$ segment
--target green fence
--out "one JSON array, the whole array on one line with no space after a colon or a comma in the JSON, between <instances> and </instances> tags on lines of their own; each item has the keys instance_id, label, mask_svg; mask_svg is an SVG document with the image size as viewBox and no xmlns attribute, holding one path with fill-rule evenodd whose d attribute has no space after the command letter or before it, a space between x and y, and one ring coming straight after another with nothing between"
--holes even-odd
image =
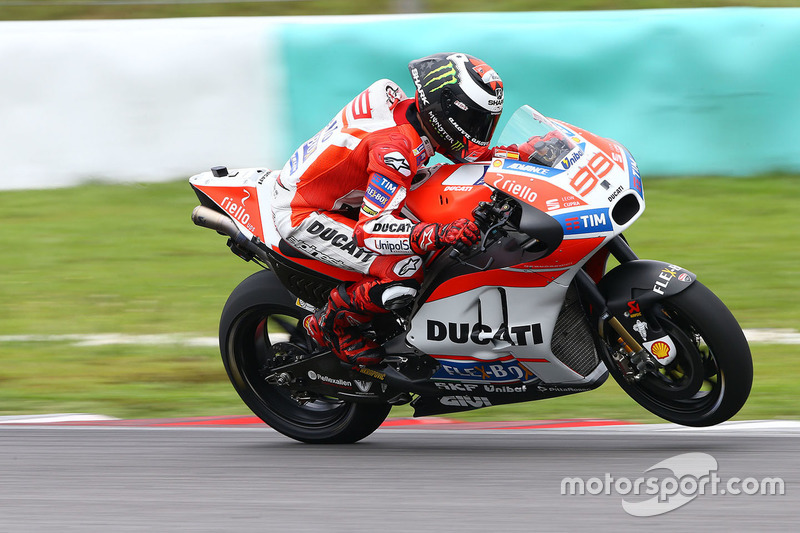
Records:
<instances>
[{"instance_id":1,"label":"green fence","mask_svg":"<svg viewBox=\"0 0 800 533\"><path fill-rule=\"evenodd\" d=\"M800 150L793 146L800 129L800 9L764 8L712 9L542 13L537 12L418 15L390 18L293 19L279 27L289 101L289 145L296 146L315 133L352 97L377 78L389 77L410 93L413 89L406 67L409 60L439 51L464 51L486 60L505 78L507 119L514 108L527 103L545 113L624 143L637 158L645 175L745 175L769 172L800 172Z\"/></svg>"}]
</instances>

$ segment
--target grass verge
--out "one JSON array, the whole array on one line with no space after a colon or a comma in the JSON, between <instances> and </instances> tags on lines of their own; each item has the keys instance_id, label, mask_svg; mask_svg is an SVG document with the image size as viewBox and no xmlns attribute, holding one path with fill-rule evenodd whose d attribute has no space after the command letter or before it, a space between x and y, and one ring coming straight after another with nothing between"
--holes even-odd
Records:
<instances>
[{"instance_id":1,"label":"grass verge","mask_svg":"<svg viewBox=\"0 0 800 533\"><path fill-rule=\"evenodd\" d=\"M202 336L215 336L220 310L231 289L254 269L225 250L224 237L192 225L188 215L197 202L186 181L162 184L94 185L58 190L4 192L0 199L0 335L122 333L192 333ZM779 176L747 179L711 178L649 180L645 183L648 205L646 213L626 235L641 257L671 261L691 270L726 302L744 327L796 327L800 320L796 297L800 290L800 248L800 219L796 210L800 178ZM65 342L1 342L0 347L0 414L88 412L128 418L241 414L248 412L228 383L216 349L175 346L78 346ZM797 345L754 345L755 381L753 393L739 418L798 418L797 386L800 364ZM620 418L644 421L656 421L610 382L597 391L533 403L491 408L457 416L466 419L522 419L559 417ZM411 415L408 407L394 410L397 416Z\"/></svg>"}]
</instances>

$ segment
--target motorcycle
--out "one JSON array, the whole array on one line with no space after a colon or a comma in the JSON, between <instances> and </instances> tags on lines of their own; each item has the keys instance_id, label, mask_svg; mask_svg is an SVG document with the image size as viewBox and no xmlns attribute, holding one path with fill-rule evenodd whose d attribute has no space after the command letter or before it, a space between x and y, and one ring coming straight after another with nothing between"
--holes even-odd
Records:
<instances>
[{"instance_id":1,"label":"motorcycle","mask_svg":"<svg viewBox=\"0 0 800 533\"><path fill-rule=\"evenodd\" d=\"M261 168L234 170L218 166L189 179L201 203L191 215L195 223L228 236L227 246L239 257L263 267L235 287L223 308L219 330L220 351L230 381L247 406L269 426L293 439L310 443L353 443L369 435L381 425L394 405L410 404L416 417L443 414L586 392L601 386L610 374L635 401L662 419L688 426L709 426L728 420L743 407L752 385L752 361L745 335L729 310L691 271L668 262L639 259L622 234L642 215L645 207L642 181L634 158L621 144L543 115L526 105L515 112L497 141L502 147L521 142L535 147L527 161L511 150L487 162L441 165L424 168L414 178L403 210L408 219L444 223L471 215L481 229L481 241L470 249L439 250L425 257L426 277L412 306L376 317L365 333L383 345L387 354L380 366L353 367L342 362L330 351L316 348L302 327L303 317L324 305L332 288L359 275L315 260L282 240L272 224L270 204L276 172ZM334 244L360 252L351 236L328 235ZM610 256L620 264L607 271Z\"/></svg>"}]
</instances>

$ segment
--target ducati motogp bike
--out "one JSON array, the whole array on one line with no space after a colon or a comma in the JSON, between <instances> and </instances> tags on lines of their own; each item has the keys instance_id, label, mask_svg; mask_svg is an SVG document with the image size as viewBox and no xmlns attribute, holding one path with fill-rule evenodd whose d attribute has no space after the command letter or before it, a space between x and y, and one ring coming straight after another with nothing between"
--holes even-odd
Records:
<instances>
[{"instance_id":1,"label":"ducati motogp bike","mask_svg":"<svg viewBox=\"0 0 800 533\"><path fill-rule=\"evenodd\" d=\"M377 316L364 332L383 346L387 355L379 366L357 367L343 363L330 351L317 348L301 325L305 316L324 306L331 289L344 282L358 280L358 274L317 261L282 240L273 226L270 203L277 172L259 168L233 170L217 167L189 178L201 204L191 214L195 223L228 236L227 245L236 255L261 267L234 289L223 309L218 333L221 355L230 381L247 406L269 426L293 439L310 443L351 443L367 437L381 425L394 405L410 404L416 416L436 415L586 392L603 384L609 373L632 399L662 419L688 426L710 426L727 420L739 411L749 395L753 373L750 349L739 324L723 303L686 268L668 262L640 259L622 235L643 213L645 205L642 181L634 158L621 144L543 115L525 105L512 115L497 144L529 143L533 153L524 161L515 151L501 152L489 162L437 165L422 169L413 179L403 212L411 220L445 223L470 216L482 230L480 242L469 249L444 249L424 256L426 276L414 303L405 309ZM340 235L333 244L361 252L351 236ZM608 269L610 256L619 265Z\"/></svg>"}]
</instances>

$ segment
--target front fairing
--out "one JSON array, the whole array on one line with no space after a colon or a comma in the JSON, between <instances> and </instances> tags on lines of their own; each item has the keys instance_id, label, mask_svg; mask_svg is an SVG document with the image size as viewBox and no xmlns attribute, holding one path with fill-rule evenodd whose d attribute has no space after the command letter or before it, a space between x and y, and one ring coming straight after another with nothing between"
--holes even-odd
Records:
<instances>
[{"instance_id":1,"label":"front fairing","mask_svg":"<svg viewBox=\"0 0 800 533\"><path fill-rule=\"evenodd\" d=\"M606 243L631 225L644 211L643 191L634 160L621 145L567 124L548 119L526 106L516 113L499 137L501 143L520 145L536 136L553 142L549 164L543 164L545 159L521 160L511 146L504 157L461 171L466 166L448 165L440 167L425 180L426 201L438 204L438 210L450 205L449 214L467 216L477 202L496 190L522 204L519 229L530 237L543 239L540 229L550 227L539 217L529 217L531 224L524 224L526 215L533 211L555 223L563 237L554 250L548 249L546 255L530 253L513 234L462 264L451 264L445 255L433 265L431 283L422 288L423 303L411 320L412 326L407 338L409 343L445 364L464 361L478 365L495 364L508 360L517 362L547 383L577 383L587 379L586 374L576 373L554 354L555 327L569 287L576 274ZM413 207L415 191L409 194Z\"/></svg>"},{"instance_id":2,"label":"front fairing","mask_svg":"<svg viewBox=\"0 0 800 533\"><path fill-rule=\"evenodd\" d=\"M524 106L515 112L499 136L499 145L520 147L519 152L509 151L504 158L494 158L483 180L489 186L537 208L555 218L563 225L565 238L592 236L614 236L629 227L644 211L644 196L638 169L634 160L624 147L614 141L600 137L582 129L545 117L529 106ZM528 160L524 160L533 146L539 146ZM527 143L526 150L520 148Z\"/></svg>"}]
</instances>

